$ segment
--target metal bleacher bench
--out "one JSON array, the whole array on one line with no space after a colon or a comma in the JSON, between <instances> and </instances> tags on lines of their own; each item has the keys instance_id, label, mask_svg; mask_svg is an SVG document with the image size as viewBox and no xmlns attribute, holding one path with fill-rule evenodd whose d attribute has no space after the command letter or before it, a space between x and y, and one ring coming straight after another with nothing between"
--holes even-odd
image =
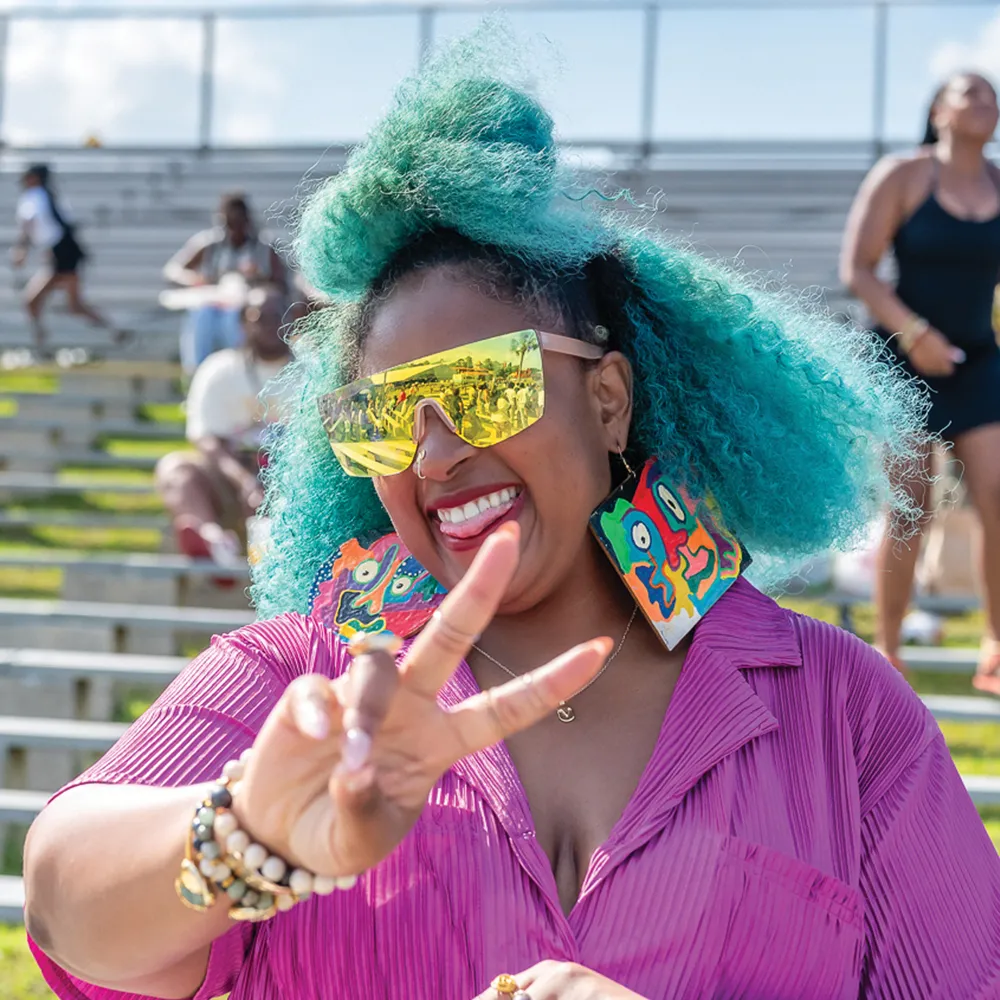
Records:
<instances>
[{"instance_id":1,"label":"metal bleacher bench","mask_svg":"<svg viewBox=\"0 0 1000 1000\"><path fill-rule=\"evenodd\" d=\"M0 648L0 677L32 677L39 679L62 677L75 678L109 677L113 679L165 685L177 675L189 661L184 657L178 656L76 651L58 649Z\"/></svg>"},{"instance_id":2,"label":"metal bleacher bench","mask_svg":"<svg viewBox=\"0 0 1000 1000\"><path fill-rule=\"evenodd\" d=\"M155 491L151 481L103 480L97 479L69 478L46 473L16 472L0 472L0 496L6 493L39 494L76 494L84 492L95 492L121 494L153 495Z\"/></svg>"},{"instance_id":3,"label":"metal bleacher bench","mask_svg":"<svg viewBox=\"0 0 1000 1000\"><path fill-rule=\"evenodd\" d=\"M24 892L22 878L14 876L0 876L0 923L19 923L23 920Z\"/></svg>"},{"instance_id":4,"label":"metal bleacher bench","mask_svg":"<svg viewBox=\"0 0 1000 1000\"><path fill-rule=\"evenodd\" d=\"M249 571L246 564L229 567L222 566L208 559L196 559L181 555L150 553L107 553L65 550L41 551L33 549L29 551L0 550L0 567L64 568L81 568L111 572L126 572L155 576L181 576L186 575L239 580L246 579Z\"/></svg>"},{"instance_id":5,"label":"metal bleacher bench","mask_svg":"<svg viewBox=\"0 0 1000 1000\"><path fill-rule=\"evenodd\" d=\"M45 526L80 528L99 528L163 530L169 526L169 520L165 514L124 514L112 511L111 512L40 509L27 509L12 511L0 511L0 529L33 528Z\"/></svg>"},{"instance_id":6,"label":"metal bleacher bench","mask_svg":"<svg viewBox=\"0 0 1000 1000\"><path fill-rule=\"evenodd\" d=\"M86 430L93 436L116 436L148 440L170 440L184 437L185 428L183 424L177 423L144 421L132 419L108 419L100 417L94 417L84 422ZM55 415L44 417L23 417L17 416L0 418L0 434L12 432L54 432L65 428L68 420L79 422L80 416L69 418Z\"/></svg>"},{"instance_id":7,"label":"metal bleacher bench","mask_svg":"<svg viewBox=\"0 0 1000 1000\"><path fill-rule=\"evenodd\" d=\"M47 459L47 467L64 466L77 466L82 467L152 471L157 463L157 458L149 456L118 455L97 449L82 447L58 447L49 454L40 455L38 449L20 448L0 448L0 459L15 467L42 458Z\"/></svg>"},{"instance_id":8,"label":"metal bleacher bench","mask_svg":"<svg viewBox=\"0 0 1000 1000\"><path fill-rule=\"evenodd\" d=\"M929 612L944 615L950 615L966 613L978 607L979 603L975 597L923 594L915 594L912 600L912 607ZM841 627L851 632L855 631L853 620L853 607L870 602L872 597L837 591L830 591L817 595L817 599L838 609Z\"/></svg>"},{"instance_id":9,"label":"metal bleacher bench","mask_svg":"<svg viewBox=\"0 0 1000 1000\"><path fill-rule=\"evenodd\" d=\"M57 749L105 751L115 743L128 727L123 723L85 721L87 720L35 718L19 716L0 716L0 748L12 747L19 748L52 748Z\"/></svg>"},{"instance_id":10,"label":"metal bleacher bench","mask_svg":"<svg viewBox=\"0 0 1000 1000\"><path fill-rule=\"evenodd\" d=\"M174 607L81 601L33 600L2 598L0 602L0 624L38 625L67 624L104 625L120 629L171 629L201 633L229 632L251 623L255 615L249 610L234 610L188 607Z\"/></svg>"}]
</instances>

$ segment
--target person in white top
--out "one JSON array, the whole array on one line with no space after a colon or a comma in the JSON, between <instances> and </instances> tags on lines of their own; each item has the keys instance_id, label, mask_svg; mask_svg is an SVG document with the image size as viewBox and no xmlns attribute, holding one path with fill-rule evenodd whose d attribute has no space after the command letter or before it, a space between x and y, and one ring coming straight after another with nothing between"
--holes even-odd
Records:
<instances>
[{"instance_id":1,"label":"person in white top","mask_svg":"<svg viewBox=\"0 0 1000 1000\"><path fill-rule=\"evenodd\" d=\"M277 419L281 399L277 391L264 390L290 359L290 350L282 335L285 321L295 317L294 310L286 310L285 295L275 288L251 290L241 318L246 332L246 347L220 350L207 358L195 372L188 395L186 435L194 450L169 453L159 461L156 471L156 485L172 518L179 551L189 556L213 559L223 565L241 559L245 546L246 519L253 515L263 496L258 475L264 458L261 447L265 429Z\"/></svg>"},{"instance_id":2,"label":"person in white top","mask_svg":"<svg viewBox=\"0 0 1000 1000\"><path fill-rule=\"evenodd\" d=\"M26 287L25 305L31 325L37 353L43 358L48 356L47 335L42 319L44 303L52 291L61 289L65 291L70 312L84 317L111 332L115 342L120 343L128 337L128 332L114 327L104 316L83 299L79 268L87 255L77 239L72 215L57 198L53 190L51 172L46 164L36 164L27 168L21 176L22 191L17 204L16 214L19 230L18 240L11 251L11 263L16 269L24 266L32 244L44 252L45 262Z\"/></svg>"},{"instance_id":3,"label":"person in white top","mask_svg":"<svg viewBox=\"0 0 1000 1000\"><path fill-rule=\"evenodd\" d=\"M218 286L226 276L237 275L249 287L273 287L287 292L287 280L282 262L274 250L256 231L247 199L243 194L227 194L222 197L216 227L195 234L164 266L164 278L175 285L193 289L205 286ZM239 320L242 303L234 305L221 294L217 301L207 299L190 309L181 334L181 361L186 371L193 372L213 351L236 347L243 343L243 332Z\"/></svg>"}]
</instances>

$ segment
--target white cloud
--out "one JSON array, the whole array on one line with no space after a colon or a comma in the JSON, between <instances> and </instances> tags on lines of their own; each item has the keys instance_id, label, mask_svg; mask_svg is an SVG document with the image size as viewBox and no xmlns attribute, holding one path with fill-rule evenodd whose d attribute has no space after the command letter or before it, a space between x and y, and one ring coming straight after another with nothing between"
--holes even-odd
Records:
<instances>
[{"instance_id":1,"label":"white cloud","mask_svg":"<svg viewBox=\"0 0 1000 1000\"><path fill-rule=\"evenodd\" d=\"M998 14L981 28L976 38L971 42L948 41L940 45L932 54L929 68L936 79L943 80L955 72L964 70L977 71L994 80L1000 80L1000 14Z\"/></svg>"},{"instance_id":2,"label":"white cloud","mask_svg":"<svg viewBox=\"0 0 1000 1000\"><path fill-rule=\"evenodd\" d=\"M17 19L11 24L8 49L5 136L12 144L35 144L49 141L77 143L94 134L106 142L190 144L196 139L202 45L201 23L197 20L84 20L75 22ZM274 117L261 104L272 104L282 91L280 79L264 67L264 60L238 22L226 22L225 46L219 45L215 68L217 92L239 90L248 108L259 108L256 114L248 112L226 128L227 137L264 143L270 135Z\"/></svg>"}]
</instances>

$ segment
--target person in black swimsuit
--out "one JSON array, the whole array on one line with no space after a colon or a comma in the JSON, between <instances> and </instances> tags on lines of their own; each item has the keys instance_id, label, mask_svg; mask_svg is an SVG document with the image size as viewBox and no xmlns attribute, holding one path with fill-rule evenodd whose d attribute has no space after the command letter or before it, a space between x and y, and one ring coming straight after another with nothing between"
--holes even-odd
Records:
<instances>
[{"instance_id":1,"label":"person in black swimsuit","mask_svg":"<svg viewBox=\"0 0 1000 1000\"><path fill-rule=\"evenodd\" d=\"M876 330L907 372L923 380L929 390L928 430L951 444L963 471L963 480L983 526L983 566L987 625L974 686L1000 696L1000 351L992 324L994 290L1000 277L1000 171L983 154L999 122L995 87L978 74L960 73L942 86L932 101L924 144L912 156L884 158L864 180L849 216L842 253L841 277L875 317ZM880 549L875 594L878 616L875 644L901 669L898 651L900 628L909 601L919 548L919 534L904 541L906 525L891 524ZM918 526L921 532L929 518L931 448L927 446L922 466L900 476L900 484L924 513ZM895 254L899 275L895 287L876 276L876 267L890 245Z\"/></svg>"}]
</instances>

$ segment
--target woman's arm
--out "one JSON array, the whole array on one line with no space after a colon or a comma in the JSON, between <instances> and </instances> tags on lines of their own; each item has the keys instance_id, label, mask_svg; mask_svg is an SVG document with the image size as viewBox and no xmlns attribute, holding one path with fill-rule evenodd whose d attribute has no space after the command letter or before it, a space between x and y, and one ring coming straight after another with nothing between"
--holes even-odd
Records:
<instances>
[{"instance_id":1,"label":"woman's arm","mask_svg":"<svg viewBox=\"0 0 1000 1000\"><path fill-rule=\"evenodd\" d=\"M205 284L205 279L198 269L203 259L205 251L205 240L203 234L198 234L190 239L166 264L163 269L164 279L177 285L188 287Z\"/></svg>"},{"instance_id":2,"label":"woman's arm","mask_svg":"<svg viewBox=\"0 0 1000 1000\"><path fill-rule=\"evenodd\" d=\"M193 997L205 976L211 942L234 927L222 902L203 915L181 906L174 888L191 819L203 791L199 786L160 788L132 785L87 784L69 789L45 808L32 827L25 847L26 926L35 944L66 971L88 982L115 990L170 999Z\"/></svg>"},{"instance_id":3,"label":"woman's arm","mask_svg":"<svg viewBox=\"0 0 1000 1000\"><path fill-rule=\"evenodd\" d=\"M227 992L243 963L250 931L232 926L221 901L205 915L189 911L172 888L185 853L185 839L204 787L220 775L225 764L251 746L262 725L281 700L290 676L303 671L302 622L295 616L249 627L219 639L189 664L104 757L43 810L31 828L25 850L26 923L44 974L59 997L116 1000L110 989L167 998L192 997L208 967L204 996ZM274 646L286 651L280 663L273 656Z\"/></svg>"},{"instance_id":4,"label":"woman's arm","mask_svg":"<svg viewBox=\"0 0 1000 1000\"><path fill-rule=\"evenodd\" d=\"M902 302L891 285L876 276L876 268L910 209L907 191L914 181L923 183L924 163L920 160L901 160L886 158L874 167L862 184L848 217L841 255L840 272L842 281L866 306L877 321L889 331L900 331L921 323L921 318ZM955 364L965 359L964 352L950 343L944 335L924 322L922 332L908 349L909 360L917 371L927 376L947 376L953 374Z\"/></svg>"},{"instance_id":5,"label":"woman's arm","mask_svg":"<svg viewBox=\"0 0 1000 1000\"><path fill-rule=\"evenodd\" d=\"M863 969L862 1000L885 1000L905 996L943 999L1000 997L1000 908L1000 860L962 783L941 734L937 733L923 751L897 774L870 805L862 799L862 852L860 882L865 898L866 950Z\"/></svg>"},{"instance_id":6,"label":"woman's arm","mask_svg":"<svg viewBox=\"0 0 1000 1000\"><path fill-rule=\"evenodd\" d=\"M901 329L915 318L915 314L899 299L891 285L877 277L876 269L906 215L905 183L908 172L912 172L914 162L887 157L880 161L867 175L860 188L848 216L840 260L840 276L842 281L867 307L876 320L890 332Z\"/></svg>"}]
</instances>

